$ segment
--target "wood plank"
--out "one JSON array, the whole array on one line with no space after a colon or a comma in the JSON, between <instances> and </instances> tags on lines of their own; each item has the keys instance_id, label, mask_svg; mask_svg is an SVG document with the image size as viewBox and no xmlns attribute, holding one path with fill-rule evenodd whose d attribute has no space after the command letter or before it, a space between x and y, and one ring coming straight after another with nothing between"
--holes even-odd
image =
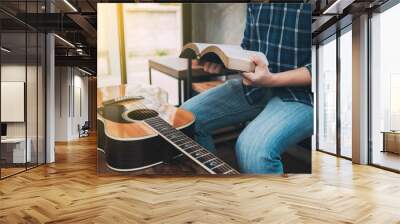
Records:
<instances>
[{"instance_id":1,"label":"wood plank","mask_svg":"<svg viewBox=\"0 0 400 224\"><path fill-rule=\"evenodd\" d=\"M56 144L56 163L43 166L4 180L0 181L0 223L165 223L400 223L400 180L398 174L367 166L353 164L347 160L341 159L319 152L313 152L313 175L290 175L286 178L279 176L244 176L240 178L180 177L170 177L154 178L119 175L96 175L96 138L92 136L64 144Z\"/></svg>"},{"instance_id":2,"label":"wood plank","mask_svg":"<svg viewBox=\"0 0 400 224\"><path fill-rule=\"evenodd\" d=\"M186 79L188 64L187 60L186 59L170 57L161 57L157 58L149 59L149 67L156 70L173 77L177 79ZM198 65L197 61L193 61L192 64L192 76L195 77L202 76L206 76L210 75L210 74L204 71L202 66Z\"/></svg>"},{"instance_id":3,"label":"wood plank","mask_svg":"<svg viewBox=\"0 0 400 224\"><path fill-rule=\"evenodd\" d=\"M224 83L224 81L220 80L213 80L215 81L198 82L192 84L192 89L198 93L200 93L204 92L208 90Z\"/></svg>"}]
</instances>

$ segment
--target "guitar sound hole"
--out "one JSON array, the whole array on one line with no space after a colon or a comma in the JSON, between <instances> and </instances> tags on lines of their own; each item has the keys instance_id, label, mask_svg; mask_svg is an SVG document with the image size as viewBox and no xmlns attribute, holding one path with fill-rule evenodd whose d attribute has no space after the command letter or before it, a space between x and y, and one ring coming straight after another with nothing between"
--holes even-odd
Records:
<instances>
[{"instance_id":1,"label":"guitar sound hole","mask_svg":"<svg viewBox=\"0 0 400 224\"><path fill-rule=\"evenodd\" d=\"M137 109L139 110L134 110L128 113L127 115L130 119L135 120L143 120L154 117L158 116L158 112L154 111L156 110L146 109Z\"/></svg>"},{"instance_id":2,"label":"guitar sound hole","mask_svg":"<svg viewBox=\"0 0 400 224\"><path fill-rule=\"evenodd\" d=\"M127 121L121 116L126 110L126 108L124 106L116 104L110 104L112 105L107 105L101 108L99 108L99 114L100 114L106 119L114 122L121 123L129 123L129 121Z\"/></svg>"}]
</instances>

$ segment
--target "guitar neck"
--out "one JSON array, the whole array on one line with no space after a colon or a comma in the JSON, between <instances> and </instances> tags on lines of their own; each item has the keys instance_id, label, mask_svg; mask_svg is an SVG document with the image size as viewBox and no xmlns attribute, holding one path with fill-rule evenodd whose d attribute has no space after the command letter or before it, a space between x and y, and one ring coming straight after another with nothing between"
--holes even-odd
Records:
<instances>
[{"instance_id":1,"label":"guitar neck","mask_svg":"<svg viewBox=\"0 0 400 224\"><path fill-rule=\"evenodd\" d=\"M150 127L160 134L160 136L166 140L173 145L184 154L202 167L207 171L212 174L216 174L235 175L240 173L221 160L213 154L186 135L173 127L168 123L158 116L150 118L144 120Z\"/></svg>"}]
</instances>

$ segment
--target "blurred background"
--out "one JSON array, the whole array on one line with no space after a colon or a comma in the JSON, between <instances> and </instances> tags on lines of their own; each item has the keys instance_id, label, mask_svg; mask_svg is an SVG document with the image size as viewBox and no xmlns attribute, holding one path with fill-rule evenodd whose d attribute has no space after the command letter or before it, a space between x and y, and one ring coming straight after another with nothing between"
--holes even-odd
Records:
<instances>
[{"instance_id":1,"label":"blurred background","mask_svg":"<svg viewBox=\"0 0 400 224\"><path fill-rule=\"evenodd\" d=\"M149 84L149 59L164 58L177 58L183 45L188 42L200 42L234 44L240 44L242 39L246 12L246 4L234 4L224 3L202 4L159 3L141 4L98 4L98 87L119 84L126 73L126 84L136 83ZM152 84L159 86L168 91L170 104L178 104L178 84L175 79L156 70L152 70Z\"/></svg>"}]
</instances>

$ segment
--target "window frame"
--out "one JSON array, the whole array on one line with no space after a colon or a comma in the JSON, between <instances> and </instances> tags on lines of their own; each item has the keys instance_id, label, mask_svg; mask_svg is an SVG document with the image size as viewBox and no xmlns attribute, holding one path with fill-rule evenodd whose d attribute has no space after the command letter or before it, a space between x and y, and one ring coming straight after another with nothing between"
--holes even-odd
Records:
<instances>
[{"instance_id":1,"label":"window frame","mask_svg":"<svg viewBox=\"0 0 400 224\"><path fill-rule=\"evenodd\" d=\"M341 72L340 59L341 61L340 52L340 41L341 43L340 37L348 32L352 32L352 23L350 22L343 27L339 29L337 28L335 33L332 34L321 40L318 40L316 44L316 83L316 124L316 150L324 153L348 160L352 160L353 158L342 155L341 150L341 128L340 105L341 101L340 97L341 93L340 86L341 76ZM319 101L319 91L318 91L320 83L319 66L319 49L321 44L326 44L332 41L336 41L336 58L335 62L336 66L336 149L335 153L330 152L326 150L320 148L319 139L319 112L320 112L318 103Z\"/></svg>"}]
</instances>

